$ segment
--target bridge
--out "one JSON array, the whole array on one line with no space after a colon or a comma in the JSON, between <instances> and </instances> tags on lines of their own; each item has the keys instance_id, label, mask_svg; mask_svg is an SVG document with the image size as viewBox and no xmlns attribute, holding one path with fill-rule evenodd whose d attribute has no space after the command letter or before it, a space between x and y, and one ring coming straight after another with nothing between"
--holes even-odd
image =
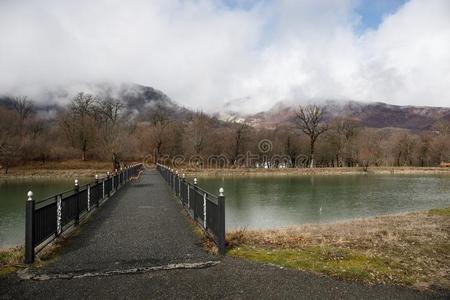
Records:
<instances>
[{"instance_id":1,"label":"bridge","mask_svg":"<svg viewBox=\"0 0 450 300\"><path fill-rule=\"evenodd\" d=\"M100 179L85 192L86 196L78 197L78 216L73 213L63 221L64 210L69 204L61 205L69 196L59 195L54 202L56 206L56 228L48 231L56 230L47 240L59 234L64 236L64 230L73 230L56 257L43 265L39 263L6 278L0 278L0 298L62 298L66 299L95 298L282 298L310 299L339 298L353 299L406 298L417 299L425 297L419 291L397 287L369 286L336 280L323 276L261 264L210 253L202 246L202 237L194 231L195 227L202 228L204 235L209 236L220 248L224 217L218 209L222 207L225 200L222 194L215 196L209 194L166 167L158 165L156 169L146 170L138 165L106 178ZM40 240L34 235L34 251L39 252L40 246L35 244L46 236L41 233ZM89 194L89 201L85 206L82 199ZM98 193L94 191L96 185L101 186ZM42 204L34 203L36 211ZM79 193L88 187L80 187ZM195 188L198 192L193 194Z\"/></svg>"}]
</instances>

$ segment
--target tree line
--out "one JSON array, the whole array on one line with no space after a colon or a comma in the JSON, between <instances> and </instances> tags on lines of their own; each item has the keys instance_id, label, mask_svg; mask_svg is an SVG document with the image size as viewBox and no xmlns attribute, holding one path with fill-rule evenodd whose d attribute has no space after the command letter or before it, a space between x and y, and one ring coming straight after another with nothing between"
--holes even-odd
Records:
<instances>
[{"instance_id":1,"label":"tree line","mask_svg":"<svg viewBox=\"0 0 450 300\"><path fill-rule=\"evenodd\" d=\"M241 122L226 122L202 112L189 112L182 117L174 115L169 108L159 103L145 109L139 117L130 113L119 99L98 97L80 92L68 105L57 110L54 116L41 116L36 112L33 102L25 97L15 98L11 107L0 107L0 165L6 173L10 167L31 162L41 162L44 166L47 162L74 159L111 161L113 168L118 168L124 162L142 160L188 163L194 161L196 165L207 166L209 158L221 156L217 167L233 167L265 165L270 161L269 167L340 167L401 166L436 166L445 161L450 161L450 122L440 121L432 130L416 132L397 128L366 128L357 120L346 118L335 118L328 122L324 122L326 112L323 107L312 105L299 107L294 124L281 124L272 129L258 129ZM261 149L261 141L270 141L270 147Z\"/></svg>"}]
</instances>

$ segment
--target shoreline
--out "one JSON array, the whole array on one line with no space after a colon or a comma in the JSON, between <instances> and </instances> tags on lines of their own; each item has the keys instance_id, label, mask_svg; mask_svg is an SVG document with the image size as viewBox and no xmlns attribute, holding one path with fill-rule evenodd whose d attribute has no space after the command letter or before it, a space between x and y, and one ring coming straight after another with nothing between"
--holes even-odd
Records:
<instances>
[{"instance_id":1,"label":"shoreline","mask_svg":"<svg viewBox=\"0 0 450 300\"><path fill-rule=\"evenodd\" d=\"M195 176L202 177L229 177L252 176L259 177L270 176L315 176L358 175L439 175L450 176L450 168L434 167L372 167L365 171L360 167L341 167L339 168L295 168L279 169L245 168L209 169L178 168L179 172L191 177ZM44 165L36 164L11 168L6 175L2 169L0 172L0 179L29 178L39 178L58 177L62 176L71 178L80 177L92 177L96 174L100 175L106 175L106 172L111 170L110 166L110 162L100 162L94 161L90 162L70 161L65 162L55 162Z\"/></svg>"},{"instance_id":2,"label":"shoreline","mask_svg":"<svg viewBox=\"0 0 450 300\"><path fill-rule=\"evenodd\" d=\"M12 170L6 174L0 174L0 180L17 179L42 179L58 177L78 178L85 177L90 177L94 178L96 174L100 176L100 178L106 176L106 172L109 170L101 169L31 169L27 170L25 169L23 170Z\"/></svg>"},{"instance_id":3,"label":"shoreline","mask_svg":"<svg viewBox=\"0 0 450 300\"><path fill-rule=\"evenodd\" d=\"M67 177L71 178L80 177L94 177L96 173L101 177L106 175L106 172L111 170L111 162L107 161L90 161L68 160L66 161L58 161L48 162L44 164L39 162L30 163L25 165L10 168L6 175L3 169L0 169L0 179L17 179L37 178L60 177Z\"/></svg>"},{"instance_id":4,"label":"shoreline","mask_svg":"<svg viewBox=\"0 0 450 300\"><path fill-rule=\"evenodd\" d=\"M450 168L432 167L374 167L370 168L366 171L360 167L346 168L314 168L270 169L242 168L230 169L202 169L198 170L194 169L186 169L180 168L181 172L184 172L188 176L211 177L218 177L222 176L226 177L241 176L307 176L316 175L320 176L331 175L450 175Z\"/></svg>"},{"instance_id":5,"label":"shoreline","mask_svg":"<svg viewBox=\"0 0 450 300\"><path fill-rule=\"evenodd\" d=\"M346 280L362 281L371 284L382 284L386 283L412 286L419 289L441 289L450 290L450 208L443 208L349 220L320 224L307 224L276 229L266 229L254 230L240 229L227 232L228 254L235 257L306 271L319 273Z\"/></svg>"}]
</instances>

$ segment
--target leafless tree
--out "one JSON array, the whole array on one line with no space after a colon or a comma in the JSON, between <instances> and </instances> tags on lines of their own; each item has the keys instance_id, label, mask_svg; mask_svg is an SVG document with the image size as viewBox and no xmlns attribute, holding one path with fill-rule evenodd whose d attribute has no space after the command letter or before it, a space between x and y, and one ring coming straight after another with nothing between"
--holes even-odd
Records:
<instances>
[{"instance_id":1,"label":"leafless tree","mask_svg":"<svg viewBox=\"0 0 450 300\"><path fill-rule=\"evenodd\" d=\"M205 149L208 145L211 134L212 128L213 130L213 125L210 117L202 112L198 112L193 115L192 118L188 123L186 127L185 137L185 141L184 143L187 147L187 152L193 151L194 155L199 155L204 154Z\"/></svg>"},{"instance_id":2,"label":"leafless tree","mask_svg":"<svg viewBox=\"0 0 450 300\"><path fill-rule=\"evenodd\" d=\"M0 107L0 163L5 173L8 173L9 169L16 164L21 160L21 151L23 147L24 143L24 136L20 129L20 125L21 121L19 115L15 112Z\"/></svg>"},{"instance_id":3,"label":"leafless tree","mask_svg":"<svg viewBox=\"0 0 450 300\"><path fill-rule=\"evenodd\" d=\"M20 120L24 121L30 116L33 111L33 104L31 100L30 100L25 96L21 97L16 97L14 100L14 107L19 116Z\"/></svg>"},{"instance_id":4,"label":"leafless tree","mask_svg":"<svg viewBox=\"0 0 450 300\"><path fill-rule=\"evenodd\" d=\"M101 142L102 148L107 151L111 158L112 159L113 169L120 169L120 161L119 154L124 146L123 141L124 138L123 133L123 127L124 123L121 119L124 106L122 102L116 99L110 98L104 99L97 99L94 107L96 120L97 120L99 132L99 139Z\"/></svg>"},{"instance_id":5,"label":"leafless tree","mask_svg":"<svg viewBox=\"0 0 450 300\"><path fill-rule=\"evenodd\" d=\"M245 143L248 138L248 136L250 129L249 125L248 125L244 123L235 123L232 125L230 141L231 139L230 160L231 164L236 166L237 163L238 165L238 159L240 155L244 152L243 148Z\"/></svg>"},{"instance_id":6,"label":"leafless tree","mask_svg":"<svg viewBox=\"0 0 450 300\"><path fill-rule=\"evenodd\" d=\"M73 147L80 150L82 154L81 158L83 161L87 159L87 152L95 146L97 134L96 133L97 129L96 124L95 110L94 109L95 97L89 94L79 93L73 100L69 107L68 111L62 116L61 125L65 132L66 136L71 143Z\"/></svg>"},{"instance_id":7,"label":"leafless tree","mask_svg":"<svg viewBox=\"0 0 450 300\"><path fill-rule=\"evenodd\" d=\"M319 136L328 130L328 126L323 123L324 113L324 108L316 105L308 105L306 106L300 106L297 112L297 125L300 130L310 138L310 166L312 169L315 165L314 156L314 150L315 144Z\"/></svg>"}]
</instances>

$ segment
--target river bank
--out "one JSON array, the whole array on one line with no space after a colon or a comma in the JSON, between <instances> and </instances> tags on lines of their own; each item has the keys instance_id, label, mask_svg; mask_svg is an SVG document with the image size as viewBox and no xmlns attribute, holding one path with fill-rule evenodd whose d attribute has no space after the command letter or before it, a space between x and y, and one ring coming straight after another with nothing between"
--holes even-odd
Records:
<instances>
[{"instance_id":1,"label":"river bank","mask_svg":"<svg viewBox=\"0 0 450 300\"><path fill-rule=\"evenodd\" d=\"M290 268L326 274L336 278L360 281L373 284L396 284L412 286L423 289L441 289L450 290L450 209L434 209L434 210L394 215L390 215L331 224L314 224L275 230L238 230L227 233L228 255Z\"/></svg>"},{"instance_id":2,"label":"river bank","mask_svg":"<svg viewBox=\"0 0 450 300\"><path fill-rule=\"evenodd\" d=\"M40 163L31 163L26 165L10 168L7 174L5 174L4 170L0 170L0 179L17 178L36 178L59 177L73 178L80 177L94 177L96 173L100 176L105 176L107 171L111 171L111 162L70 160L71 161L49 162L44 164Z\"/></svg>"},{"instance_id":3,"label":"river bank","mask_svg":"<svg viewBox=\"0 0 450 300\"><path fill-rule=\"evenodd\" d=\"M180 173L185 173L186 176L206 177L229 176L285 176L308 175L353 175L376 174L386 174L423 175L434 175L439 174L446 175L450 175L450 168L432 167L371 167L366 170L364 168L356 167L350 168L344 167L346 168L296 168L274 169L252 168L244 168L208 169L180 168Z\"/></svg>"}]
</instances>

